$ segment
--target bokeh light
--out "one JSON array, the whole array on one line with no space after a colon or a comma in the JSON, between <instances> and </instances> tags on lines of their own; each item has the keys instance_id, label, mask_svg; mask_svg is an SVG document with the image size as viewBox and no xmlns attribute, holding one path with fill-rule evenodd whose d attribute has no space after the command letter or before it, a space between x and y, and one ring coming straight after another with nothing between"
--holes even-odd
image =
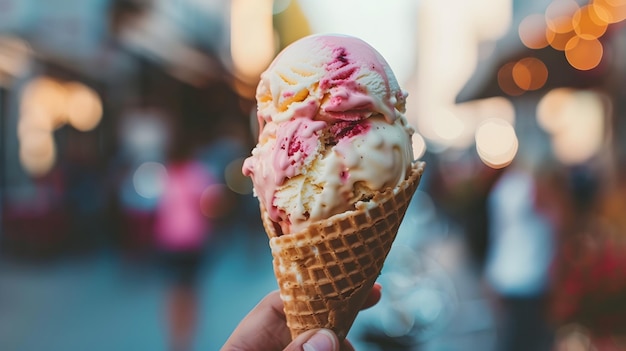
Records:
<instances>
[{"instance_id":1,"label":"bokeh light","mask_svg":"<svg viewBox=\"0 0 626 351\"><path fill-rule=\"evenodd\" d=\"M518 96L524 93L524 90L519 87L516 83L513 77L513 70L517 62L509 62L505 64L498 70L497 77L498 84L501 90L506 94L510 96Z\"/></svg>"},{"instance_id":2,"label":"bokeh light","mask_svg":"<svg viewBox=\"0 0 626 351\"><path fill-rule=\"evenodd\" d=\"M555 156L562 162L566 164L579 164L585 162L599 152L605 139L605 134L604 130L606 117L602 96L597 93L583 90L579 91L564 88L551 91L540 100L537 110L537 117L539 125L550 134Z\"/></svg>"},{"instance_id":3,"label":"bokeh light","mask_svg":"<svg viewBox=\"0 0 626 351\"><path fill-rule=\"evenodd\" d=\"M239 194L248 194L252 193L252 183L249 177L243 176L242 169L244 158L236 158L227 165L224 170L224 176L226 183L227 187L232 191Z\"/></svg>"},{"instance_id":4,"label":"bokeh light","mask_svg":"<svg viewBox=\"0 0 626 351\"><path fill-rule=\"evenodd\" d=\"M27 84L22 93L21 102L21 112L24 114L29 114L29 110L34 109L43 109L51 119L54 128L58 128L65 124L67 120L66 113L67 107L67 93L63 84L51 78L43 76L33 79Z\"/></svg>"},{"instance_id":5,"label":"bokeh light","mask_svg":"<svg viewBox=\"0 0 626 351\"><path fill-rule=\"evenodd\" d=\"M569 99L571 99L574 93L574 90L570 88L559 88L551 90L542 97L537 106L537 111L536 115L539 126L547 132L550 133L557 133L565 127L566 120L563 118L563 114L561 111L567 104Z\"/></svg>"},{"instance_id":6,"label":"bokeh light","mask_svg":"<svg viewBox=\"0 0 626 351\"><path fill-rule=\"evenodd\" d=\"M10 35L0 35L0 85L9 85L9 82L12 78L21 76L28 68L29 60L32 54L31 48L27 42L18 37Z\"/></svg>"},{"instance_id":7,"label":"bokeh light","mask_svg":"<svg viewBox=\"0 0 626 351\"><path fill-rule=\"evenodd\" d=\"M154 199L159 197L164 191L168 179L166 167L162 163L156 162L144 162L136 169L133 175L133 185L136 192L141 196L147 199Z\"/></svg>"},{"instance_id":8,"label":"bokeh light","mask_svg":"<svg viewBox=\"0 0 626 351\"><path fill-rule=\"evenodd\" d=\"M542 19L540 15L535 14L527 16L520 23L518 30L519 38L526 47L533 49L539 49L548 45L556 50L565 52L566 59L572 67L581 70L591 70L600 64L604 50L599 40L607 31L610 24L619 22L626 19L626 0L594 0L582 6L575 0L556 0L549 2ZM501 83L501 88L511 96L515 96L516 91L509 85ZM545 42L534 33L542 28L545 28ZM505 71L509 68L503 67Z\"/></svg>"},{"instance_id":9,"label":"bokeh light","mask_svg":"<svg viewBox=\"0 0 626 351\"><path fill-rule=\"evenodd\" d=\"M598 39L592 39L588 40L575 36L566 44L565 51L565 55L571 66L579 70L591 70L599 65L603 56L603 47Z\"/></svg>"},{"instance_id":10,"label":"bokeh light","mask_svg":"<svg viewBox=\"0 0 626 351\"><path fill-rule=\"evenodd\" d=\"M274 41L274 35L272 21L272 0L256 0L252 1L238 0L231 1L231 53L232 61L236 74L241 78L247 81L256 81L260 73L267 67L274 56L276 47Z\"/></svg>"},{"instance_id":11,"label":"bokeh light","mask_svg":"<svg viewBox=\"0 0 626 351\"><path fill-rule=\"evenodd\" d=\"M501 119L492 118L484 121L477 129L475 135L476 145L476 149L481 160L488 166L496 169L505 167L513 161L518 149L518 138L512 125L506 121Z\"/></svg>"},{"instance_id":12,"label":"bokeh light","mask_svg":"<svg viewBox=\"0 0 626 351\"><path fill-rule=\"evenodd\" d=\"M518 32L520 39L525 46L531 49L541 49L547 47L549 44L545 35L546 25L545 16L542 14L531 14L523 19L518 26Z\"/></svg>"},{"instance_id":13,"label":"bokeh light","mask_svg":"<svg viewBox=\"0 0 626 351\"><path fill-rule=\"evenodd\" d=\"M546 39L550 46L555 49L561 51L565 49L565 46L568 40L575 35L573 24L571 18L574 13L580 8L576 1L572 0L555 0L550 3L546 9L545 13L546 27Z\"/></svg>"},{"instance_id":14,"label":"bokeh light","mask_svg":"<svg viewBox=\"0 0 626 351\"><path fill-rule=\"evenodd\" d=\"M49 172L56 160L56 148L52 133L48 131L40 129L27 129L21 136L19 142L19 158L23 168L26 172L35 177L42 176Z\"/></svg>"},{"instance_id":15,"label":"bokeh light","mask_svg":"<svg viewBox=\"0 0 626 351\"><path fill-rule=\"evenodd\" d=\"M17 129L17 134L22 144L31 142L33 132L44 132L50 134L68 123L80 131L88 131L96 128L102 117L103 108L99 95L92 89L79 82L64 83L46 76L42 76L33 79L27 83L22 91L20 102L20 112ZM20 156L21 165L32 175L42 175L42 172L48 172L54 164L56 152L48 152L44 161L25 155ZM51 150L56 150L54 144ZM50 142L54 143L52 137Z\"/></svg>"},{"instance_id":16,"label":"bokeh light","mask_svg":"<svg viewBox=\"0 0 626 351\"><path fill-rule=\"evenodd\" d=\"M609 8L600 1L593 1L588 5L592 12L591 16L596 19L597 23L602 23L611 24L614 16Z\"/></svg>"},{"instance_id":17,"label":"bokeh light","mask_svg":"<svg viewBox=\"0 0 626 351\"><path fill-rule=\"evenodd\" d=\"M553 0L548 5L545 11L545 16L547 25L557 32L565 32L573 29L571 21L571 17L580 7L576 0Z\"/></svg>"},{"instance_id":18,"label":"bokeh light","mask_svg":"<svg viewBox=\"0 0 626 351\"><path fill-rule=\"evenodd\" d=\"M52 119L47 111L42 107L33 104L32 108L29 108L27 112L20 115L18 123L18 128L17 132L18 138L22 138L24 134L29 132L34 129L39 130L50 132L50 133L54 131L54 127Z\"/></svg>"},{"instance_id":19,"label":"bokeh light","mask_svg":"<svg viewBox=\"0 0 626 351\"><path fill-rule=\"evenodd\" d=\"M517 86L523 90L530 91L540 89L546 83L548 76L548 70L545 64L539 59L532 57L528 57L522 59L515 63L512 69L512 73L513 79Z\"/></svg>"},{"instance_id":20,"label":"bokeh light","mask_svg":"<svg viewBox=\"0 0 626 351\"><path fill-rule=\"evenodd\" d=\"M213 219L223 217L232 211L235 202L232 196L229 195L232 193L225 184L217 183L210 185L203 190L200 201L201 211L205 217Z\"/></svg>"},{"instance_id":21,"label":"bokeh light","mask_svg":"<svg viewBox=\"0 0 626 351\"><path fill-rule=\"evenodd\" d=\"M575 92L562 109L565 128L561 129L558 133L553 134L553 146L555 154L559 160L567 164L579 164L586 161L596 154L601 148L604 138L604 111L601 99L596 93L585 91Z\"/></svg>"},{"instance_id":22,"label":"bokeh light","mask_svg":"<svg viewBox=\"0 0 626 351\"><path fill-rule=\"evenodd\" d=\"M572 30L565 32L557 32L550 28L546 28L546 38L552 48L559 51L564 51L567 43L571 38L575 37L576 34L574 30Z\"/></svg>"},{"instance_id":23,"label":"bokeh light","mask_svg":"<svg viewBox=\"0 0 626 351\"><path fill-rule=\"evenodd\" d=\"M102 104L97 92L81 83L73 82L66 84L67 95L66 106L68 123L78 130L81 131L88 131L94 129L98 124L102 117Z\"/></svg>"},{"instance_id":24,"label":"bokeh light","mask_svg":"<svg viewBox=\"0 0 626 351\"><path fill-rule=\"evenodd\" d=\"M578 3L574 0L555 0L550 2L545 11L545 18L548 29L552 32L557 33L566 33L573 30L573 25L571 21L571 17L579 8Z\"/></svg>"},{"instance_id":25,"label":"bokeh light","mask_svg":"<svg viewBox=\"0 0 626 351\"><path fill-rule=\"evenodd\" d=\"M603 21L601 16L598 16L597 12L591 6L587 5L582 7L574 13L572 20L573 26L576 33L579 37L586 40L590 40L599 38L606 32L608 25L606 21Z\"/></svg>"},{"instance_id":26,"label":"bokeh light","mask_svg":"<svg viewBox=\"0 0 626 351\"><path fill-rule=\"evenodd\" d=\"M594 0L590 3L597 17L610 24L620 22L626 19L626 0Z\"/></svg>"}]
</instances>

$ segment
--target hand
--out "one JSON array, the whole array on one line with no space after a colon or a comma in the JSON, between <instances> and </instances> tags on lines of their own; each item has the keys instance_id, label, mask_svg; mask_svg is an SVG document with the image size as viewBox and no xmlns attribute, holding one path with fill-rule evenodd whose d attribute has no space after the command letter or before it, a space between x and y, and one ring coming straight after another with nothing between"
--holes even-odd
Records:
<instances>
[{"instance_id":1,"label":"hand","mask_svg":"<svg viewBox=\"0 0 626 351\"><path fill-rule=\"evenodd\" d=\"M287 326L283 309L283 303L277 290L266 296L240 323L222 348L222 351L342 351L355 351L348 340L344 340L340 348L337 336L329 329L310 330L301 334L291 342L290 332ZM380 300L382 287L376 283L361 309L369 308L374 305Z\"/></svg>"}]
</instances>

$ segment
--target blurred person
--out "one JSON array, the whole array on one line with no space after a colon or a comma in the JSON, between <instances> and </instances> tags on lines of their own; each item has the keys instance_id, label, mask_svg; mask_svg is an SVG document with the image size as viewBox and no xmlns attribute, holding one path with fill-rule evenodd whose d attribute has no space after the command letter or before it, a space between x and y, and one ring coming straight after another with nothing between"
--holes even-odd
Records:
<instances>
[{"instance_id":1,"label":"blurred person","mask_svg":"<svg viewBox=\"0 0 626 351\"><path fill-rule=\"evenodd\" d=\"M216 183L215 177L203 164L192 157L188 150L188 145L179 145L170 156L170 160L166 167L167 177L164 188L155 212L155 237L157 252L165 265L170 283L167 308L168 327L170 334L170 350L175 351L190 350L197 321L198 299L196 288L198 276L206 246L212 235L213 224L202 212L203 206L215 207L219 202L219 193L210 191L210 186ZM206 205L201 202L211 202Z\"/></svg>"},{"instance_id":2,"label":"blurred person","mask_svg":"<svg viewBox=\"0 0 626 351\"><path fill-rule=\"evenodd\" d=\"M436 204L449 219L463 229L463 234L471 269L479 272L484 269L489 244L488 228L489 224L488 213L488 195L496 182L502 174L502 170L485 166L475 155L466 152L462 154L458 160L443 160L432 157L427 161L431 166L429 192Z\"/></svg>"},{"instance_id":3,"label":"blurred person","mask_svg":"<svg viewBox=\"0 0 626 351\"><path fill-rule=\"evenodd\" d=\"M547 321L546 296L548 287L549 269L553 255L553 228L547 216L536 207L538 188L536 177L532 170L519 166L510 166L497 182L488 197L490 247L488 252L484 274L488 289L495 307L498 329L497 351L531 350L538 351L552 349L552 331Z\"/></svg>"},{"instance_id":4,"label":"blurred person","mask_svg":"<svg viewBox=\"0 0 626 351\"><path fill-rule=\"evenodd\" d=\"M290 332L287 326L281 298L278 291L273 291L264 297L260 303L254 307L244 319L239 324L220 351L351 351L355 350L348 340L344 340L341 345L335 333L328 329L311 330L301 334L292 341ZM381 297L381 286L376 282L361 309L365 309L377 304Z\"/></svg>"}]
</instances>

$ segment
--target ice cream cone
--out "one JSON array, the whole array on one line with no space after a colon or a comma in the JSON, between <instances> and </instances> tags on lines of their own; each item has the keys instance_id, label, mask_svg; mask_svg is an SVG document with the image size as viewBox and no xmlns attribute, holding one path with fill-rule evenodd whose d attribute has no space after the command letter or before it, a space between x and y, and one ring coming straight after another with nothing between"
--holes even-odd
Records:
<instances>
[{"instance_id":1,"label":"ice cream cone","mask_svg":"<svg viewBox=\"0 0 626 351\"><path fill-rule=\"evenodd\" d=\"M265 210L261 208L263 223L270 240L274 269L284 306L287 323L293 338L304 331L316 328L328 328L333 330L341 339L345 338L367 296L380 273L411 199L418 185L424 169L424 162L419 162L414 164L406 180L396 187L377 194L368 202L357 202L355 210L342 213L312 224L302 231L281 236Z\"/></svg>"}]
</instances>

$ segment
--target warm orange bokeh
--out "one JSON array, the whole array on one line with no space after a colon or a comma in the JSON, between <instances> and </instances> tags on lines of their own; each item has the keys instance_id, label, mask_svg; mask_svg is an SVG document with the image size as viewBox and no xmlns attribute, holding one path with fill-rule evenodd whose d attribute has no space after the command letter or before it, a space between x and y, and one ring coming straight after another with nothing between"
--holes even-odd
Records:
<instances>
[{"instance_id":1,"label":"warm orange bokeh","mask_svg":"<svg viewBox=\"0 0 626 351\"><path fill-rule=\"evenodd\" d=\"M566 44L565 53L566 57L571 66L580 70L590 70L598 66L601 61L603 54L603 47L598 39L587 40L578 37L574 37Z\"/></svg>"},{"instance_id":2,"label":"warm orange bokeh","mask_svg":"<svg viewBox=\"0 0 626 351\"><path fill-rule=\"evenodd\" d=\"M544 86L548 77L548 70L545 64L539 59L532 57L528 57L520 60L513 67L512 72L513 78L518 87L524 90L537 90Z\"/></svg>"}]
</instances>

